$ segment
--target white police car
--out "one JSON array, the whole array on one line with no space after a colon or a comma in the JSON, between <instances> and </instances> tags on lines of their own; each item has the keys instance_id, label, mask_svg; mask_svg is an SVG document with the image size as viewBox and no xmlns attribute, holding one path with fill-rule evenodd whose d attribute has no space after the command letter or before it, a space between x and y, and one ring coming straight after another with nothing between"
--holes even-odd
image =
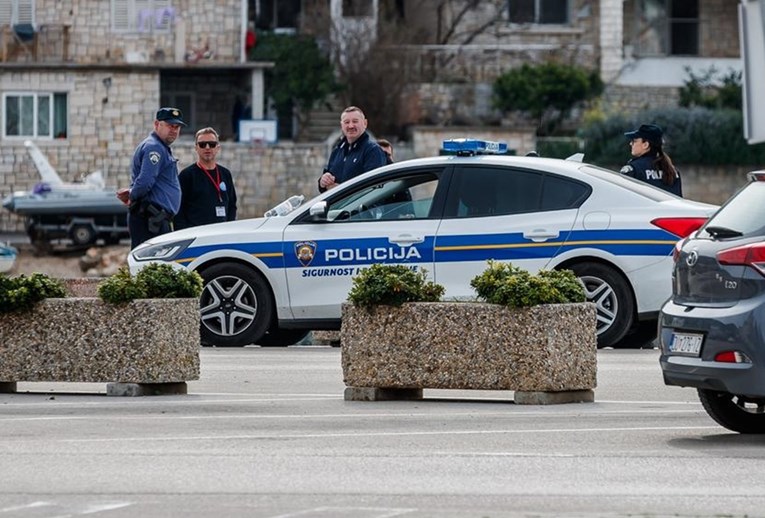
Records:
<instances>
[{"instance_id":1,"label":"white police car","mask_svg":"<svg viewBox=\"0 0 765 518\"><path fill-rule=\"evenodd\" d=\"M350 180L279 217L250 219L187 229L156 237L133 250L128 259L134 273L150 261L163 261L197 270L206 281L201 301L202 342L223 346L292 344L304 336L310 329L339 329L342 303L347 297L354 274L373 263L397 263L428 271L428 277L446 287L445 299L475 297L469 281L486 268L488 259L507 261L533 272L542 269L570 268L584 281L588 299L597 304L599 346L621 346L631 332L651 340L655 335L658 310L671 293L672 250L675 242L699 227L718 207L686 200L611 171L570 160L506 156L506 145L465 139L445 142L444 148L456 155L410 160L382 167Z\"/></svg>"}]
</instances>

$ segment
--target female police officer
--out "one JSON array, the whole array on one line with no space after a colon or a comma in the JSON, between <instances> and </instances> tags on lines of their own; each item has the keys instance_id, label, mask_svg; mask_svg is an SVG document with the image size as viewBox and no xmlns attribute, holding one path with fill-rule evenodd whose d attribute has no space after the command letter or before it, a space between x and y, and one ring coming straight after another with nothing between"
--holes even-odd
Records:
<instances>
[{"instance_id":1,"label":"female police officer","mask_svg":"<svg viewBox=\"0 0 765 518\"><path fill-rule=\"evenodd\" d=\"M678 196L682 196L682 187L680 175L668 155L663 150L663 131L659 126L652 124L643 124L638 129L624 134L629 140L633 158L621 169L621 173L663 189Z\"/></svg>"}]
</instances>

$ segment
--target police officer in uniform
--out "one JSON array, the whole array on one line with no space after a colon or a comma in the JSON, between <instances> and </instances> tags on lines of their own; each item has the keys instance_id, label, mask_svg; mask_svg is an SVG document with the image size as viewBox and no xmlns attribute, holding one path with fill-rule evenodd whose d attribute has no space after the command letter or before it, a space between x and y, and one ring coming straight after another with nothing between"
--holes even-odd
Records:
<instances>
[{"instance_id":1,"label":"police officer in uniform","mask_svg":"<svg viewBox=\"0 0 765 518\"><path fill-rule=\"evenodd\" d=\"M319 181L319 191L324 192L347 180L378 167L386 165L387 161L387 155L375 141L371 139L366 131L368 122L362 110L355 106L349 106L341 113L341 129L343 136L331 153L326 167Z\"/></svg>"},{"instance_id":2,"label":"police officer in uniform","mask_svg":"<svg viewBox=\"0 0 765 518\"><path fill-rule=\"evenodd\" d=\"M182 112L176 108L166 107L158 110L154 123L154 131L138 145L134 153L131 168L131 188L117 191L117 197L124 203L129 205L128 224L132 248L153 237L172 231L172 219L179 209L181 198L181 191L178 177L177 160L172 154L170 146L179 136L181 127L187 125L182 119Z\"/></svg>"},{"instance_id":3,"label":"police officer in uniform","mask_svg":"<svg viewBox=\"0 0 765 518\"><path fill-rule=\"evenodd\" d=\"M621 169L621 173L665 190L678 196L682 196L682 185L679 173L669 157L663 150L663 131L659 126L652 124L643 124L636 130L625 133L631 148L632 159Z\"/></svg>"}]
</instances>

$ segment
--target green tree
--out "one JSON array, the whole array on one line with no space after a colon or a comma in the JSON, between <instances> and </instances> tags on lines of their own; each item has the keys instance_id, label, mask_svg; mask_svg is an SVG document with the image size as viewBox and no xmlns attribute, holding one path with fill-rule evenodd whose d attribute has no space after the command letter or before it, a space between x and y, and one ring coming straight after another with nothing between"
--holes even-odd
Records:
<instances>
[{"instance_id":1,"label":"green tree","mask_svg":"<svg viewBox=\"0 0 765 518\"><path fill-rule=\"evenodd\" d=\"M539 65L531 65L525 64L518 68L506 72L497 78L493 85L494 103L496 107L506 112L517 111L525 113L538 121L538 136L554 134L562 122L576 104L598 96L603 91L603 85L596 71L589 72L581 68L552 62Z\"/></svg>"},{"instance_id":2,"label":"green tree","mask_svg":"<svg viewBox=\"0 0 765 518\"><path fill-rule=\"evenodd\" d=\"M697 74L692 71L689 66L684 68L689 77L684 81L684 85L679 92L680 97L679 102L680 106L689 108L696 107L715 109L725 109L742 110L742 73L732 70L718 79L718 74L716 68L712 67Z\"/></svg>"},{"instance_id":3,"label":"green tree","mask_svg":"<svg viewBox=\"0 0 765 518\"><path fill-rule=\"evenodd\" d=\"M261 33L257 44L250 52L249 59L259 61L274 61L274 67L265 71L265 95L272 99L277 112L282 115L291 115L294 106L298 108L297 113L300 128L305 128L309 121L311 110L329 96L339 91L340 87L335 80L332 66L328 58L322 54L314 38L305 36Z\"/></svg>"}]
</instances>

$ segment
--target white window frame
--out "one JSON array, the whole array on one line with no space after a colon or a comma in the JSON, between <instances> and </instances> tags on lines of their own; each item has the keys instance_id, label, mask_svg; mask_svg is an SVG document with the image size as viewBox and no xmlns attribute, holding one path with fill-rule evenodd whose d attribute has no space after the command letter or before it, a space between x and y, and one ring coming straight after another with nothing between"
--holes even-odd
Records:
<instances>
[{"instance_id":1,"label":"white window frame","mask_svg":"<svg viewBox=\"0 0 765 518\"><path fill-rule=\"evenodd\" d=\"M512 25L521 25L530 23L535 25L548 26L552 25L555 26L560 26L569 25L571 22L571 14L572 4L571 0L564 0L566 4L565 8L566 10L566 18L565 22L561 23L540 22L540 17L542 4L542 0L531 0L534 5L534 21L532 22L525 21L519 22L514 21L510 15L511 4L516 0L508 0L507 9L509 20Z\"/></svg>"},{"instance_id":2,"label":"white window frame","mask_svg":"<svg viewBox=\"0 0 765 518\"><path fill-rule=\"evenodd\" d=\"M160 33L166 33L171 30L175 15L171 0L110 0L111 6L111 29L115 32L145 34Z\"/></svg>"},{"instance_id":3,"label":"white window frame","mask_svg":"<svg viewBox=\"0 0 765 518\"><path fill-rule=\"evenodd\" d=\"M33 138L36 139L53 140L55 137L54 133L55 119L55 95L62 95L66 96L66 119L68 127L68 93L48 91L42 92L18 91L3 92L2 99L2 135L4 139L16 139L21 140ZM32 126L31 133L24 133L16 135L11 135L7 134L8 108L9 97L32 98ZM39 107L41 98L47 98L48 102L48 131L45 135L40 133L39 122Z\"/></svg>"},{"instance_id":4,"label":"white window frame","mask_svg":"<svg viewBox=\"0 0 765 518\"><path fill-rule=\"evenodd\" d=\"M7 25L30 24L35 25L35 0L0 0L0 25Z\"/></svg>"}]
</instances>

